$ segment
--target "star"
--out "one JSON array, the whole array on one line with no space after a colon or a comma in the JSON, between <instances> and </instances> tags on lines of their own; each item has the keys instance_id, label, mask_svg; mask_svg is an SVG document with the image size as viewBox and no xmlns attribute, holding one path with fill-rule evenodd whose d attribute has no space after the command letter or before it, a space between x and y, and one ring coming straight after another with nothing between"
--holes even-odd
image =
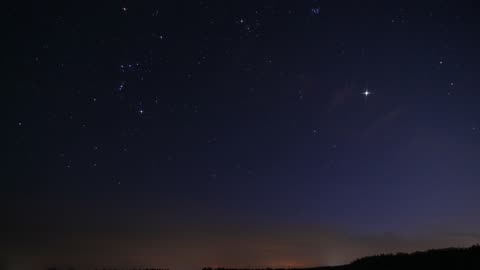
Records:
<instances>
[{"instance_id":1,"label":"star","mask_svg":"<svg viewBox=\"0 0 480 270\"><path fill-rule=\"evenodd\" d=\"M125 83L126 82L122 81L119 86L118 89L119 93L120 92L124 89Z\"/></svg>"},{"instance_id":2,"label":"star","mask_svg":"<svg viewBox=\"0 0 480 270\"><path fill-rule=\"evenodd\" d=\"M126 7L122 7L122 11L126 12L128 9Z\"/></svg>"},{"instance_id":3,"label":"star","mask_svg":"<svg viewBox=\"0 0 480 270\"><path fill-rule=\"evenodd\" d=\"M144 111L145 110L141 109L138 111L140 114L144 114Z\"/></svg>"},{"instance_id":4,"label":"star","mask_svg":"<svg viewBox=\"0 0 480 270\"><path fill-rule=\"evenodd\" d=\"M362 94L366 97L367 97L373 93L369 91L368 88L366 89L365 90Z\"/></svg>"}]
</instances>

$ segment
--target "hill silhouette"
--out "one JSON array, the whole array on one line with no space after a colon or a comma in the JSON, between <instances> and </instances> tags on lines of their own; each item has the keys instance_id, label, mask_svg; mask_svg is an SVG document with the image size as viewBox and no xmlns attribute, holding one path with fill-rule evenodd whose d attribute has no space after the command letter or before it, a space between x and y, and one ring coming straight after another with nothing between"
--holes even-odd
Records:
<instances>
[{"instance_id":1,"label":"hill silhouette","mask_svg":"<svg viewBox=\"0 0 480 270\"><path fill-rule=\"evenodd\" d=\"M480 245L475 245L469 248L455 248L439 249L410 253L384 254L366 257L358 259L347 265L325 267L303 268L296 268L296 270L378 270L386 270L429 269L453 269L458 270L473 269L480 270ZM245 269L219 268L211 268L207 267L202 270L247 270ZM266 270L275 270L270 268L265 269ZM277 269L276 270L287 270L288 269ZM248 269L251 270L261 270L259 269Z\"/></svg>"}]
</instances>

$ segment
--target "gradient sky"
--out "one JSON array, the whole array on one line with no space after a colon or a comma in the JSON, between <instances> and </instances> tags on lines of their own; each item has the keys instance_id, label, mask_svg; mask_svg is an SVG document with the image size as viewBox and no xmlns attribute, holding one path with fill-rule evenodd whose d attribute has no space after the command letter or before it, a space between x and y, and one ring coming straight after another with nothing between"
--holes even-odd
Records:
<instances>
[{"instance_id":1,"label":"gradient sky","mask_svg":"<svg viewBox=\"0 0 480 270\"><path fill-rule=\"evenodd\" d=\"M293 267L343 264L369 254L469 245L480 242L480 105L480 52L480 6L474 1L204 1L102 1L96 3L55 1L40 1L4 6L5 27L2 59L6 116L5 157L1 183L0 268L61 265L87 269L97 267L156 267L191 270L206 266L247 267Z\"/></svg>"}]
</instances>

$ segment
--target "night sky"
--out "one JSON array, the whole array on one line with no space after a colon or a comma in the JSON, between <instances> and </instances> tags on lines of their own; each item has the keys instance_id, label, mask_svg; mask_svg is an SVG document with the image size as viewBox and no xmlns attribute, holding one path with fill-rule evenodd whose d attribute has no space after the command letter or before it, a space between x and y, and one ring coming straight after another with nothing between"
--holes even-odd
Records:
<instances>
[{"instance_id":1,"label":"night sky","mask_svg":"<svg viewBox=\"0 0 480 270\"><path fill-rule=\"evenodd\" d=\"M469 245L480 242L480 29L479 4L473 1L202 1L43 1L3 6L2 105L5 111L4 132L4 158L0 194L0 268L13 269L62 265L86 269L98 267L156 267L191 270L206 266L245 267L292 267L338 265L371 254Z\"/></svg>"}]
</instances>

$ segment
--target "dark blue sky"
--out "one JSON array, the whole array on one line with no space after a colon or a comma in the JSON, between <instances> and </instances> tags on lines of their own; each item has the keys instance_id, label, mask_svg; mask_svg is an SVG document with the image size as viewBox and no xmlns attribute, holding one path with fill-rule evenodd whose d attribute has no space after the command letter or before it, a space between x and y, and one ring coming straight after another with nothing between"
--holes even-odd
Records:
<instances>
[{"instance_id":1,"label":"dark blue sky","mask_svg":"<svg viewBox=\"0 0 480 270\"><path fill-rule=\"evenodd\" d=\"M4 264L42 266L60 264L88 267L143 265L179 269L213 266L308 266L344 263L367 254L475 244L479 241L480 139L479 51L479 5L472 1L286 1L106 1L99 3L34 2L5 7L7 26L2 64L6 69L4 107L6 111L6 163L2 185L2 223Z\"/></svg>"}]
</instances>

